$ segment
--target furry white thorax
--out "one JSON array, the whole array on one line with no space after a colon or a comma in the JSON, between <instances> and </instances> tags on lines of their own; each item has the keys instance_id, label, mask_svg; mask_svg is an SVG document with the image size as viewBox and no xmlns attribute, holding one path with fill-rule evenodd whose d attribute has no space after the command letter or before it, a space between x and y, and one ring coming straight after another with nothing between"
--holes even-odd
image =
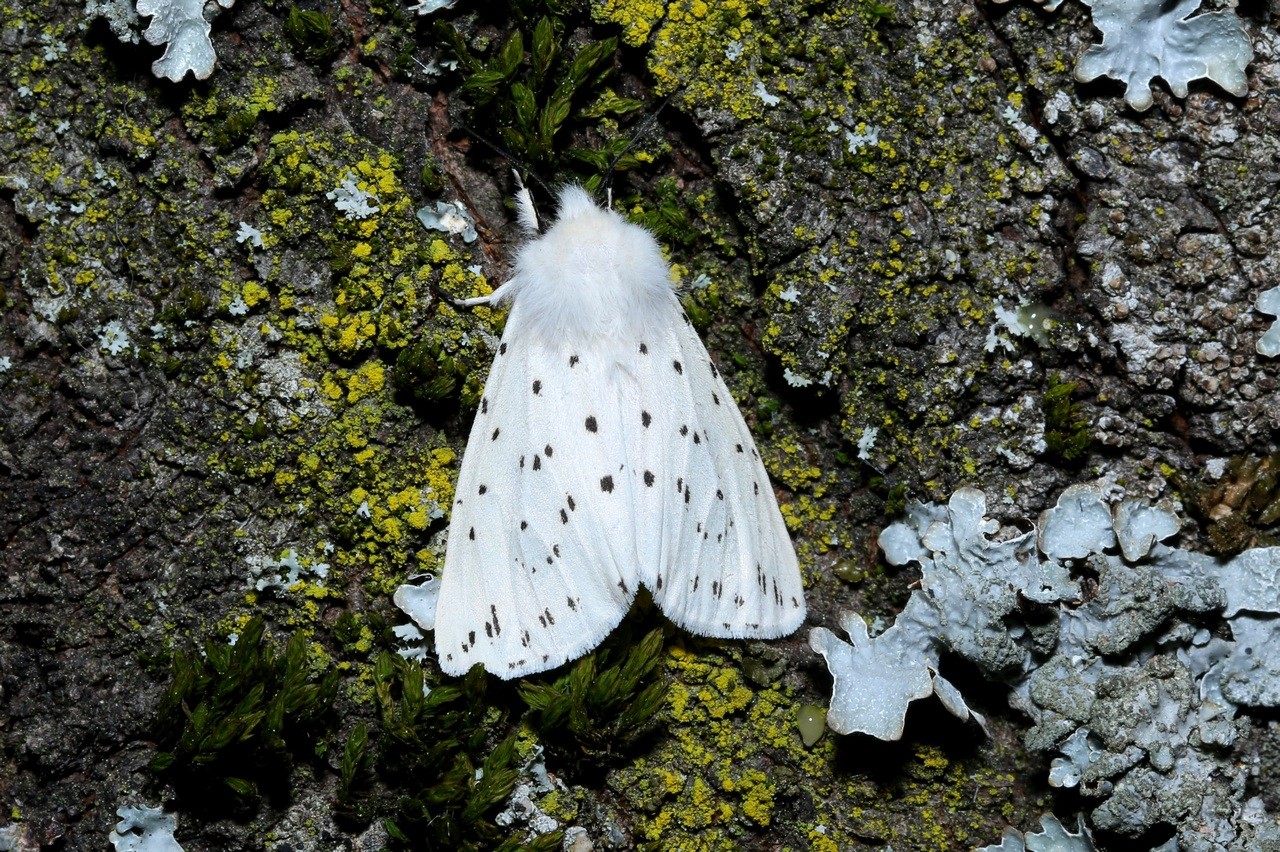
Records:
<instances>
[{"instance_id":1,"label":"furry white thorax","mask_svg":"<svg viewBox=\"0 0 1280 852\"><path fill-rule=\"evenodd\" d=\"M673 317L669 302L674 299L669 266L651 232L628 222L614 211L598 207L583 187L572 185L561 189L557 219L547 232L521 247L516 258L513 277L492 294L491 302L510 300L514 303L512 321L547 342L583 342L603 337L631 341L643 339L647 330Z\"/></svg>"}]
</instances>

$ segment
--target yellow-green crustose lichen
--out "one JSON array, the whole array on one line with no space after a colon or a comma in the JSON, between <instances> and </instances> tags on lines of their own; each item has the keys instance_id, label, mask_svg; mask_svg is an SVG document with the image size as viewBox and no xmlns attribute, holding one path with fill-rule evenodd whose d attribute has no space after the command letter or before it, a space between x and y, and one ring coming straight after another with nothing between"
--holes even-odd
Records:
<instances>
[{"instance_id":1,"label":"yellow-green crustose lichen","mask_svg":"<svg viewBox=\"0 0 1280 852\"><path fill-rule=\"evenodd\" d=\"M461 297L489 292L485 278L466 269L467 257L420 227L401 180L402 165L388 153L371 150L352 137L341 140L290 131L273 136L266 166L268 183L259 212L263 246L255 266L263 278L224 289L215 337L220 346L210 379L252 392L238 401L272 420L270 436L227 430L215 459L252 459L245 473L271 478L283 512L326 519L337 533L324 544L325 558L339 578L355 573L371 588L385 593L408 572L436 568L438 553L421 547L425 534L450 505L458 450L407 420L395 398L388 356L427 336L444 350L454 352L479 345L478 324L491 313L484 308L463 316L433 300L432 284ZM345 181L367 195L376 211L364 216L342 216L329 196ZM238 317L231 307L237 299L249 310Z\"/></svg>"},{"instance_id":2,"label":"yellow-green crustose lichen","mask_svg":"<svg viewBox=\"0 0 1280 852\"><path fill-rule=\"evenodd\" d=\"M747 239L755 257L791 257L768 283L761 339L795 386L839 390L846 438L855 443L868 428L879 431L871 456L881 469L933 471L955 479L981 475L967 447L976 439L965 388L1015 373L1017 358L957 357L957 339L983 340L994 322L994 303L1011 307L1060 284L1058 261L1037 247L1056 207L1049 187L1069 177L1025 118L1021 82L989 61L990 41L975 12L956 19L883 20L885 10L868 3L839 6L804 2L630 3L609 1L594 4L596 18L621 25L628 43L649 46L648 65L659 89L719 125L726 113L741 123L721 141L720 156L735 164L734 185L759 225ZM821 211L811 209L804 187L816 180L843 203ZM1017 439L998 417L977 420L997 443ZM914 340L931 341L922 354L911 358Z\"/></svg>"},{"instance_id":3,"label":"yellow-green crustose lichen","mask_svg":"<svg viewBox=\"0 0 1280 852\"><path fill-rule=\"evenodd\" d=\"M223 204L207 197L207 174L155 89L124 84L101 74L102 55L33 10L12 10L5 27L42 30L19 63L6 63L6 78L29 110L9 112L3 122L17 140L0 172L23 214L38 225L26 266L19 286L49 335L84 338L75 357L123 370L154 365L216 402L196 421L175 420L183 454L234 495L266 487L275 498L242 509L233 495L234 533L215 543L235 565L252 555L271 562L290 552L303 571L292 589L244 592L240 609L217 618L227 632L250 613L269 606L282 622L315 629L325 609L346 599L343 589L354 578L381 594L409 571L434 568L438 554L426 544L450 498L460 446L406 415L392 380L396 353L414 341L429 339L444 353L476 352L475 363L485 364L484 341L493 312L481 308L463 315L434 302L433 286L463 297L490 292L484 276L468 270L476 260L416 221L400 157L346 133L302 129L266 134L260 121L309 93L275 68L219 76L209 87L190 92L180 107L184 127L214 161L221 182L235 163L251 166L262 195L252 204ZM376 212L361 218L345 217L330 197L346 180L375 199ZM57 139L71 131L99 139L99 150L83 157L62 157ZM262 144L262 160L243 159L236 146L249 139ZM86 97L58 95L71 81ZM247 226L259 238L237 240Z\"/></svg>"},{"instance_id":4,"label":"yellow-green crustose lichen","mask_svg":"<svg viewBox=\"0 0 1280 852\"><path fill-rule=\"evenodd\" d=\"M669 651L666 669L673 682L660 722L667 735L650 753L638 755L607 774L606 785L619 800L611 820L627 827L633 843L642 849L727 850L751 847L765 840L792 848L835 850L888 841L915 849L948 849L981 841L990 831L991 808L1006 800L1011 777L980 765L975 759L952 759L933 746L915 746L893 756L898 768L881 779L846 767L840 739L829 736L806 748L794 723L799 702L791 687L776 683L765 686L746 681L739 666L709 648L695 652L678 646ZM591 817L591 801L584 790L573 786L543 796L538 806L564 824Z\"/></svg>"}]
</instances>

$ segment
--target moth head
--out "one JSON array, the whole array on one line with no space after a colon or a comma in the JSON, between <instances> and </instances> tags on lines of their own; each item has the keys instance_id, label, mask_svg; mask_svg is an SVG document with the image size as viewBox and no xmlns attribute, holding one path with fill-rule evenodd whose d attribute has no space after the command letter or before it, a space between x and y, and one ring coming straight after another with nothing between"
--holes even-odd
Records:
<instances>
[{"instance_id":1,"label":"moth head","mask_svg":"<svg viewBox=\"0 0 1280 852\"><path fill-rule=\"evenodd\" d=\"M600 335L640 336L656 322L669 315L672 290L669 267L654 236L644 228L631 223L614 211L598 206L583 187L571 184L560 191L558 217L546 232L523 246L517 255L511 295L525 320L552 339L584 340Z\"/></svg>"}]
</instances>

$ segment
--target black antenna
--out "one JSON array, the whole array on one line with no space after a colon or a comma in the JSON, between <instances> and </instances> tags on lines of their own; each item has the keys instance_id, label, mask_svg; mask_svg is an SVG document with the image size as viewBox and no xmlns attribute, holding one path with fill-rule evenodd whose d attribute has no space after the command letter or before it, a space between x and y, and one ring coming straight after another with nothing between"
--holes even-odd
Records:
<instances>
[{"instance_id":1,"label":"black antenna","mask_svg":"<svg viewBox=\"0 0 1280 852\"><path fill-rule=\"evenodd\" d=\"M674 92L663 98L649 115L644 118L627 144L614 158L609 164L603 176L603 185L606 190L610 192L615 168L625 155L636 146L639 142L656 123L661 110L669 103Z\"/></svg>"},{"instance_id":2,"label":"black antenna","mask_svg":"<svg viewBox=\"0 0 1280 852\"><path fill-rule=\"evenodd\" d=\"M538 185L550 196L554 196L555 192L551 188L534 169L523 162L516 156L502 146L492 141L466 124L457 124L464 132L489 148L495 153L509 162L512 167L526 174L530 180Z\"/></svg>"}]
</instances>

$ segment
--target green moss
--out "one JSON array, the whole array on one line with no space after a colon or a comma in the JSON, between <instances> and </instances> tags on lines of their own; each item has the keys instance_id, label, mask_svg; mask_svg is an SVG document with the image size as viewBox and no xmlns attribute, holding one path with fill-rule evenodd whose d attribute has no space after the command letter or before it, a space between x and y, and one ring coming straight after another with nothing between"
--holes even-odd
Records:
<instances>
[{"instance_id":1,"label":"green moss","mask_svg":"<svg viewBox=\"0 0 1280 852\"><path fill-rule=\"evenodd\" d=\"M492 818L509 797L519 775L515 761L516 739L512 734L493 745L490 739L501 730L500 718L485 701L487 674L478 666L457 684L435 685L425 691L422 669L386 653L378 660L375 671L376 692L383 730L375 763L381 779L397 793L383 822L393 840L409 849L517 849L522 844L493 823ZM557 849L561 839L558 832L537 839L534 848Z\"/></svg>"},{"instance_id":2,"label":"green moss","mask_svg":"<svg viewBox=\"0 0 1280 852\"><path fill-rule=\"evenodd\" d=\"M314 748L336 694L338 672L333 670L316 680L311 677L306 636L295 632L283 650L265 641L263 619L255 617L243 627L234 646L216 638L206 642L203 655L177 651L172 658L172 679L157 709L156 736L160 747L150 766L182 791L187 807L200 806L212 785L221 784L239 796L255 796L261 784L277 785L286 781L295 758Z\"/></svg>"},{"instance_id":3,"label":"green moss","mask_svg":"<svg viewBox=\"0 0 1280 852\"><path fill-rule=\"evenodd\" d=\"M437 338L428 337L414 342L400 352L395 365L395 386L416 401L430 403L464 398L464 405L470 407L477 404L481 388L475 378L479 372L466 356L454 358L446 351L444 343Z\"/></svg>"},{"instance_id":4,"label":"green moss","mask_svg":"<svg viewBox=\"0 0 1280 852\"><path fill-rule=\"evenodd\" d=\"M1075 466L1086 457L1094 442L1091 424L1080 405L1071 398L1077 387L1076 383L1067 381L1056 375L1050 378L1041 401L1045 419L1045 441L1048 455L1060 463Z\"/></svg>"},{"instance_id":5,"label":"green moss","mask_svg":"<svg viewBox=\"0 0 1280 852\"><path fill-rule=\"evenodd\" d=\"M629 211L629 220L652 231L662 242L688 247L696 243L700 235L694 225L687 195L674 178L668 177L659 180L641 196L619 198L621 208Z\"/></svg>"},{"instance_id":6,"label":"green moss","mask_svg":"<svg viewBox=\"0 0 1280 852\"><path fill-rule=\"evenodd\" d=\"M296 51L310 61L319 63L329 59L336 55L339 46L334 33L333 23L328 16L321 12L303 10L295 6L291 7L284 24L284 32Z\"/></svg>"},{"instance_id":7,"label":"green moss","mask_svg":"<svg viewBox=\"0 0 1280 852\"><path fill-rule=\"evenodd\" d=\"M592 189L611 168L622 170L638 165L637 155L628 151L632 141L623 134L588 145L568 143L573 136L589 129L598 132L609 122L635 112L643 105L640 101L618 95L602 86L613 72L618 44L615 38L582 42L568 38L572 26L559 16L542 16L530 27L515 27L484 56L477 55L453 27L445 24L441 29L470 73L461 88L473 105L470 122L482 138L495 137L524 165L553 174L572 168L575 163L587 165L594 172L584 183Z\"/></svg>"},{"instance_id":8,"label":"green moss","mask_svg":"<svg viewBox=\"0 0 1280 852\"><path fill-rule=\"evenodd\" d=\"M654 715L665 700L669 684L654 672L662 658L662 630L654 630L633 646L626 628L614 632L602 647L572 664L566 672L553 680L527 680L520 686L519 695L531 710L529 722L550 747L559 762L572 766L582 761L597 761L607 755L625 751L657 724Z\"/></svg>"}]
</instances>

